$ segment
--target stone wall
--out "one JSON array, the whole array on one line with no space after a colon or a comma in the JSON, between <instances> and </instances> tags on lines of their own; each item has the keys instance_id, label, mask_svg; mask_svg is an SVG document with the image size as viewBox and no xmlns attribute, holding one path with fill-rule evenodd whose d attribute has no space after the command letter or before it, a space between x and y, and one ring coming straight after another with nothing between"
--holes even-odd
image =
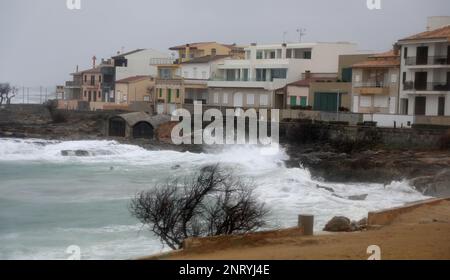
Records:
<instances>
[{"instance_id":1,"label":"stone wall","mask_svg":"<svg viewBox=\"0 0 450 280\"><path fill-rule=\"evenodd\" d=\"M442 138L447 134L447 130L437 129L419 129L385 128L361 126L350 126L326 124L318 124L291 122L289 123L281 123L280 128L281 138L292 142L318 141L351 142L363 142L376 145L379 144L384 145L389 148L420 149L436 149L440 148Z\"/></svg>"}]
</instances>

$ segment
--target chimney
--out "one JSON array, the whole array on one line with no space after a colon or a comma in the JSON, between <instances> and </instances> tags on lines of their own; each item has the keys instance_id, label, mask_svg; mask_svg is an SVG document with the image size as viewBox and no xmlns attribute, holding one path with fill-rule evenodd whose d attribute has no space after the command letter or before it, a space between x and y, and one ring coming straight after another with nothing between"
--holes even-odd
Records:
<instances>
[{"instance_id":1,"label":"chimney","mask_svg":"<svg viewBox=\"0 0 450 280\"><path fill-rule=\"evenodd\" d=\"M286 59L287 48L287 44L285 43L283 43L282 46L281 59Z\"/></svg>"},{"instance_id":2,"label":"chimney","mask_svg":"<svg viewBox=\"0 0 450 280\"><path fill-rule=\"evenodd\" d=\"M96 59L97 59L95 55L92 57L93 67L94 69L96 66Z\"/></svg>"},{"instance_id":3,"label":"chimney","mask_svg":"<svg viewBox=\"0 0 450 280\"><path fill-rule=\"evenodd\" d=\"M311 71L305 71L305 80L307 80L311 78Z\"/></svg>"},{"instance_id":4,"label":"chimney","mask_svg":"<svg viewBox=\"0 0 450 280\"><path fill-rule=\"evenodd\" d=\"M190 60L190 44L186 44L185 53L185 61L186 61Z\"/></svg>"},{"instance_id":5,"label":"chimney","mask_svg":"<svg viewBox=\"0 0 450 280\"><path fill-rule=\"evenodd\" d=\"M79 71L79 65L76 65L76 72L74 73L78 73Z\"/></svg>"}]
</instances>

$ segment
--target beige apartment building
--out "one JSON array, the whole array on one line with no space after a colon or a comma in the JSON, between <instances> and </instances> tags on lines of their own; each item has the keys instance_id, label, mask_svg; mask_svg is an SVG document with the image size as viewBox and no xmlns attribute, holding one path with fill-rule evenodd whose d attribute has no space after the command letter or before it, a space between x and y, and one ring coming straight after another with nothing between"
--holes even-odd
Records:
<instances>
[{"instance_id":1,"label":"beige apartment building","mask_svg":"<svg viewBox=\"0 0 450 280\"><path fill-rule=\"evenodd\" d=\"M236 58L244 58L245 52L243 47L238 46L235 44L228 45L215 42L198 42L196 43L191 43L173 47L169 48L170 50L179 52L178 53L179 58L178 62L180 63L187 62L193 59L207 56L226 55L230 55Z\"/></svg>"},{"instance_id":2,"label":"beige apartment building","mask_svg":"<svg viewBox=\"0 0 450 280\"><path fill-rule=\"evenodd\" d=\"M352 100L353 104L353 112L375 114L373 113L388 114L397 114L399 95L400 57L398 50L392 50L387 52L370 56L364 61L353 65L353 81L352 88L353 96Z\"/></svg>"}]
</instances>

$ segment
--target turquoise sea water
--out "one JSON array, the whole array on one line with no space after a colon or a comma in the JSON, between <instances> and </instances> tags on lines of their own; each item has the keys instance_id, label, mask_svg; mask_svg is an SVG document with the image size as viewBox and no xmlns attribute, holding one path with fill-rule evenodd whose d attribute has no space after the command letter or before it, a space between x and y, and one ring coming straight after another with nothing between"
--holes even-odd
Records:
<instances>
[{"instance_id":1,"label":"turquoise sea water","mask_svg":"<svg viewBox=\"0 0 450 280\"><path fill-rule=\"evenodd\" d=\"M264 154L258 147L234 146L209 154L197 154L168 151L148 151L136 146L124 145L111 141L73 141L65 142L38 140L0 139L0 259L65 259L69 257L65 250L72 245L80 246L82 259L125 259L157 253L167 249L135 219L129 214L128 207L131 198L137 193L176 176L182 177L191 175L204 165L220 163L234 169L237 175L254 181L258 197L270 208L269 228L296 226L297 215L303 213L314 214L316 218L316 229L320 230L329 219L336 215L344 215L354 219L359 219L365 216L369 210L381 209L425 198L404 182L395 182L386 186L375 184L334 184L313 180L307 170L300 168L286 168L283 162L287 157L282 150L272 155ZM63 150L85 150L89 152L89 157L61 156ZM351 201L346 196L368 194L366 201ZM317 188L317 184L332 187L341 198L334 196L328 191Z\"/></svg>"}]
</instances>

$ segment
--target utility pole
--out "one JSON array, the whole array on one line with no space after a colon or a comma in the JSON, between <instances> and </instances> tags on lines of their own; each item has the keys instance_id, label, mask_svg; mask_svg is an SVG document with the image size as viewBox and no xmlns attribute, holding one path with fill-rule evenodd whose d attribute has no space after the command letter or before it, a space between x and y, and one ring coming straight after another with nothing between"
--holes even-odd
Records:
<instances>
[{"instance_id":1,"label":"utility pole","mask_svg":"<svg viewBox=\"0 0 450 280\"><path fill-rule=\"evenodd\" d=\"M42 101L42 86L40 86L40 104L44 103Z\"/></svg>"},{"instance_id":2,"label":"utility pole","mask_svg":"<svg viewBox=\"0 0 450 280\"><path fill-rule=\"evenodd\" d=\"M305 35L306 35L306 29L302 28L299 28L296 30L299 35L299 43L303 42L302 41L302 37Z\"/></svg>"},{"instance_id":3,"label":"utility pole","mask_svg":"<svg viewBox=\"0 0 450 280\"><path fill-rule=\"evenodd\" d=\"M25 104L25 88L23 85L22 90L22 94L23 92L22 96L23 94L23 104Z\"/></svg>"}]
</instances>

